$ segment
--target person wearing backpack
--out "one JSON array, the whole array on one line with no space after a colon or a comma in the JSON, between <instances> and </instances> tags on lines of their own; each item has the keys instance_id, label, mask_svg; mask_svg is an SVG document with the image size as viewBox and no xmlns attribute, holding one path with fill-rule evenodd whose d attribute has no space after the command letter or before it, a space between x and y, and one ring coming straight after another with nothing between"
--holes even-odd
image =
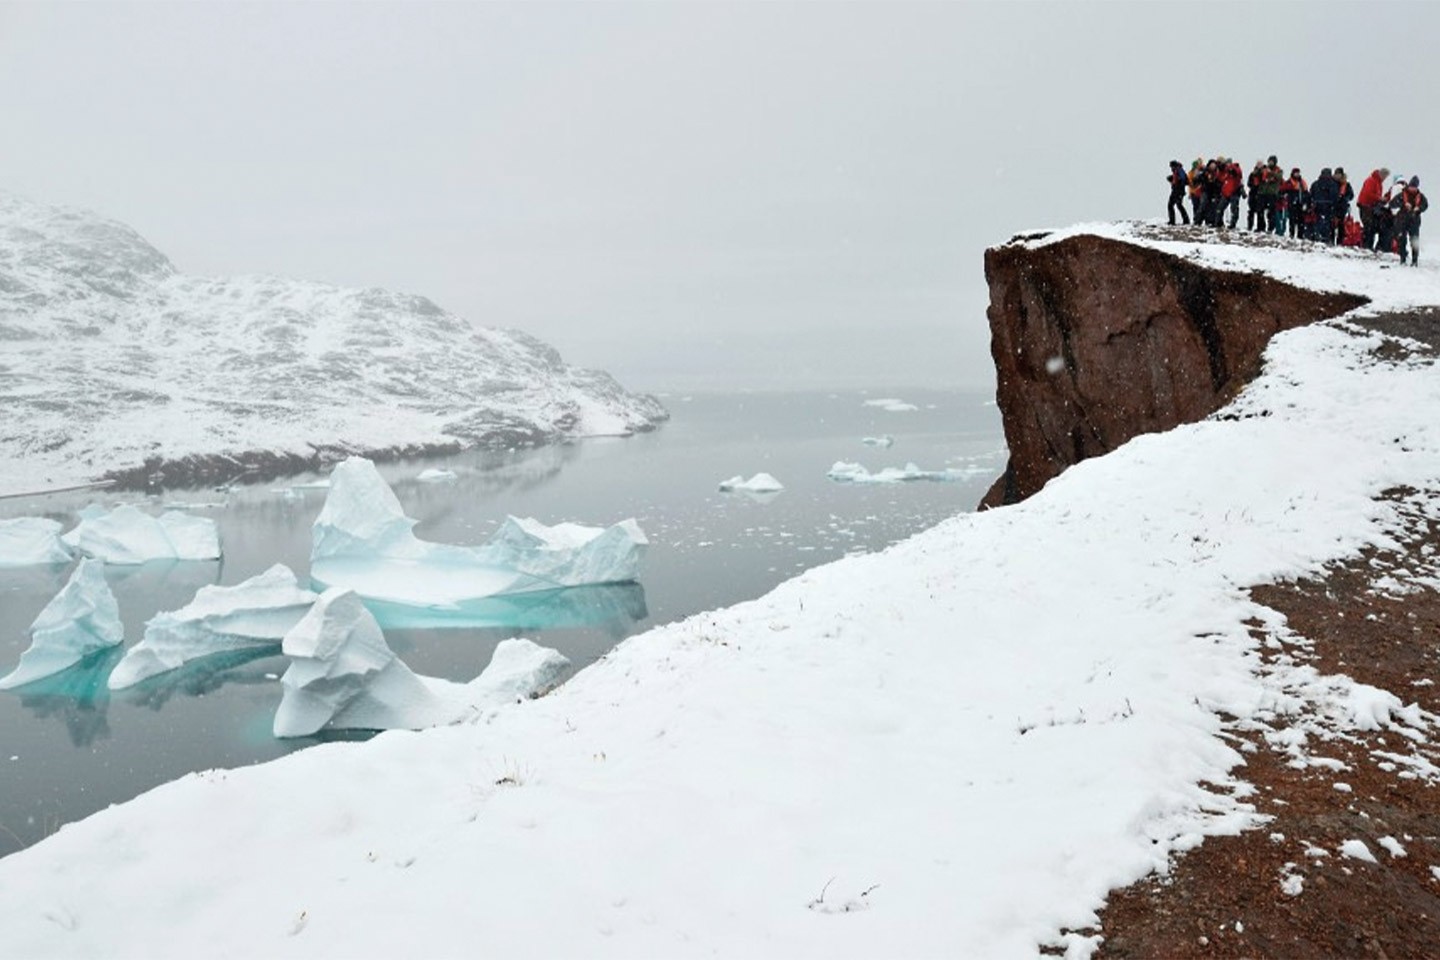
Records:
<instances>
[{"instance_id":1,"label":"person wearing backpack","mask_svg":"<svg viewBox=\"0 0 1440 960\"><path fill-rule=\"evenodd\" d=\"M1247 179L1247 186L1249 197L1247 209L1247 230L1253 232L1267 230L1268 226L1259 189L1265 179L1265 164L1258 159Z\"/></svg>"},{"instance_id":2,"label":"person wearing backpack","mask_svg":"<svg viewBox=\"0 0 1440 960\"><path fill-rule=\"evenodd\" d=\"M1418 266L1418 239L1422 215L1428 208L1428 201L1419 188L1419 176L1412 176L1405 188L1391 200L1391 208L1394 213L1394 231L1398 244L1398 251L1402 265L1406 262L1407 246L1409 247L1410 266Z\"/></svg>"},{"instance_id":3,"label":"person wearing backpack","mask_svg":"<svg viewBox=\"0 0 1440 960\"><path fill-rule=\"evenodd\" d=\"M1190 225L1190 218L1185 209L1184 203L1187 189L1189 185L1189 178L1183 166L1177 160L1171 160L1170 165L1170 172L1167 179L1171 186L1167 210L1168 221L1171 226L1176 225L1176 212L1178 211L1184 225Z\"/></svg>"},{"instance_id":4,"label":"person wearing backpack","mask_svg":"<svg viewBox=\"0 0 1440 960\"><path fill-rule=\"evenodd\" d=\"M1201 176L1201 190L1202 194L1200 218L1196 221L1215 228L1221 225L1224 201L1222 194L1223 184L1223 173L1216 159L1208 161Z\"/></svg>"},{"instance_id":5,"label":"person wearing backpack","mask_svg":"<svg viewBox=\"0 0 1440 960\"><path fill-rule=\"evenodd\" d=\"M1259 187L1261 208L1266 218L1265 228L1283 236L1284 228L1277 223L1280 187L1285 180L1284 174L1278 163L1278 158L1272 154L1268 159L1265 169L1265 174Z\"/></svg>"},{"instance_id":6,"label":"person wearing backpack","mask_svg":"<svg viewBox=\"0 0 1440 960\"><path fill-rule=\"evenodd\" d=\"M1339 187L1339 191L1332 218L1331 234L1333 238L1332 242L1336 244L1343 244L1344 234L1344 224L1350 213L1350 205L1355 198L1353 186L1349 182L1343 167L1337 166L1334 171L1334 177Z\"/></svg>"},{"instance_id":7,"label":"person wearing backpack","mask_svg":"<svg viewBox=\"0 0 1440 960\"><path fill-rule=\"evenodd\" d=\"M1309 190L1299 168L1293 168L1289 178L1279 185L1279 204L1280 214L1277 219L1275 232L1283 237L1287 232L1290 238L1296 238L1302 232L1303 220L1309 204Z\"/></svg>"},{"instance_id":8,"label":"person wearing backpack","mask_svg":"<svg viewBox=\"0 0 1440 960\"><path fill-rule=\"evenodd\" d=\"M1333 216L1340 194L1340 186L1333 176L1330 168L1323 168L1319 177L1311 184L1310 195L1315 219L1308 239L1320 240L1328 244L1334 244Z\"/></svg>"},{"instance_id":9,"label":"person wearing backpack","mask_svg":"<svg viewBox=\"0 0 1440 960\"><path fill-rule=\"evenodd\" d=\"M1380 167L1372 172L1363 183L1356 202L1364 232L1362 244L1366 250L1377 250L1378 228L1376 209L1384 204L1385 179L1391 174L1388 168Z\"/></svg>"},{"instance_id":10,"label":"person wearing backpack","mask_svg":"<svg viewBox=\"0 0 1440 960\"><path fill-rule=\"evenodd\" d=\"M1224 207L1228 208L1230 213L1229 222L1225 225L1226 229L1234 230L1238 222L1239 212L1239 201L1246 196L1243 171L1240 165L1232 160L1225 165L1222 171L1222 183L1221 190Z\"/></svg>"},{"instance_id":11,"label":"person wearing backpack","mask_svg":"<svg viewBox=\"0 0 1440 960\"><path fill-rule=\"evenodd\" d=\"M1188 174L1189 184L1189 194L1193 223L1198 226L1202 223L1203 192L1202 177L1205 165L1203 158L1198 158L1193 161Z\"/></svg>"}]
</instances>

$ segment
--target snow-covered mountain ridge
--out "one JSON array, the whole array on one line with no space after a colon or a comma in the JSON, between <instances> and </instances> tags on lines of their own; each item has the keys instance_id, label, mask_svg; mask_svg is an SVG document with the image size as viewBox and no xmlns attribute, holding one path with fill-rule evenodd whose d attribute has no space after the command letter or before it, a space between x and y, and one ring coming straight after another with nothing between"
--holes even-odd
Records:
<instances>
[{"instance_id":1,"label":"snow-covered mountain ridge","mask_svg":"<svg viewBox=\"0 0 1440 960\"><path fill-rule=\"evenodd\" d=\"M606 373L567 366L553 348L519 331L477 328L422 297L267 276L187 277L130 227L92 214L42 205L0 192L0 405L6 412L0 431L0 493L115 476L135 481L158 469L176 480L282 464L297 469L348 453L537 443L572 437L622 434L651 429L668 416L655 398L628 392Z\"/></svg>"}]
</instances>

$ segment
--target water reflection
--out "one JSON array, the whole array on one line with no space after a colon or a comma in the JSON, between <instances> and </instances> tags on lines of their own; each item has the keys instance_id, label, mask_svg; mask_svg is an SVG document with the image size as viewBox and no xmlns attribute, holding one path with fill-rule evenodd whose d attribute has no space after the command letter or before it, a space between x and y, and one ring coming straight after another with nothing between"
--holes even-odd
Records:
<instances>
[{"instance_id":1,"label":"water reflection","mask_svg":"<svg viewBox=\"0 0 1440 960\"><path fill-rule=\"evenodd\" d=\"M176 693L198 698L228 685L255 685L276 683L278 673L275 663L260 665L255 662L276 657L280 652L280 643L269 646L216 653L190 661L177 668L146 679L122 692L125 702L159 711Z\"/></svg>"},{"instance_id":2,"label":"water reflection","mask_svg":"<svg viewBox=\"0 0 1440 960\"><path fill-rule=\"evenodd\" d=\"M627 583L567 588L540 592L482 598L444 607L420 607L367 599L363 601L383 629L429 629L505 627L527 630L541 630L584 626L594 628L618 639L626 635L632 626L648 617L644 590L640 583Z\"/></svg>"},{"instance_id":3,"label":"water reflection","mask_svg":"<svg viewBox=\"0 0 1440 960\"><path fill-rule=\"evenodd\" d=\"M72 744L77 747L89 746L97 740L110 737L108 714L110 695L106 682L111 670L124 653L119 647L96 652L64 670L15 689L22 706L39 719L58 717L64 722Z\"/></svg>"}]
</instances>

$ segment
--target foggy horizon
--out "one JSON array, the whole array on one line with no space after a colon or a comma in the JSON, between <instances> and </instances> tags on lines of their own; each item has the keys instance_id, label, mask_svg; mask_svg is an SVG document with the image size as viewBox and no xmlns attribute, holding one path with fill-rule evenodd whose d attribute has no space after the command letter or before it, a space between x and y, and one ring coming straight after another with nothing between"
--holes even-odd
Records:
<instances>
[{"instance_id":1,"label":"foggy horizon","mask_svg":"<svg viewBox=\"0 0 1440 960\"><path fill-rule=\"evenodd\" d=\"M1426 180L1437 168L1429 130L1407 122L1393 83L1357 69L1350 40L1370 20L1423 37L1440 23L1440 12L1423 4L1265 4L424 4L324 5L0 4L0 101L12 147L0 160L0 188L41 203L87 208L132 226L187 274L225 276L262 273L419 294L478 325L517 328L553 344L570 364L607 370L633 390L987 388L992 382L982 251L1022 230L1164 214L1166 162L1224 153L1248 166L1269 153L1313 176L1321 166L1345 166L1356 183L1378 165ZM1411 57L1398 91L1428 92L1440 66Z\"/></svg>"}]
</instances>

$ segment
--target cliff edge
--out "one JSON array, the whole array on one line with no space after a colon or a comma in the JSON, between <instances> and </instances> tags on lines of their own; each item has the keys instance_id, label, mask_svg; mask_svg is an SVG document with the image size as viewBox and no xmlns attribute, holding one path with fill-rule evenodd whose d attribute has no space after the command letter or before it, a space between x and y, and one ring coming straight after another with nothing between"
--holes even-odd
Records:
<instances>
[{"instance_id":1,"label":"cliff edge","mask_svg":"<svg viewBox=\"0 0 1440 960\"><path fill-rule=\"evenodd\" d=\"M997 378L997 397L1009 452L1008 467L982 500L982 508L1014 503L1031 496L1070 465L1113 450L1139 434L1162 431L1212 415L1259 373L1265 344L1280 331L1339 315L1369 302L1358 294L1310 290L1269 276L1257 269L1226 269L1187 254L1183 247L1239 242L1255 250L1283 240L1246 235L1219 235L1193 227L1181 234L1117 225L1132 235L1109 236L1086 232L1021 235L986 252L984 266L991 297L988 313ZM1175 253L1151 243L1156 236L1185 238Z\"/></svg>"}]
</instances>

